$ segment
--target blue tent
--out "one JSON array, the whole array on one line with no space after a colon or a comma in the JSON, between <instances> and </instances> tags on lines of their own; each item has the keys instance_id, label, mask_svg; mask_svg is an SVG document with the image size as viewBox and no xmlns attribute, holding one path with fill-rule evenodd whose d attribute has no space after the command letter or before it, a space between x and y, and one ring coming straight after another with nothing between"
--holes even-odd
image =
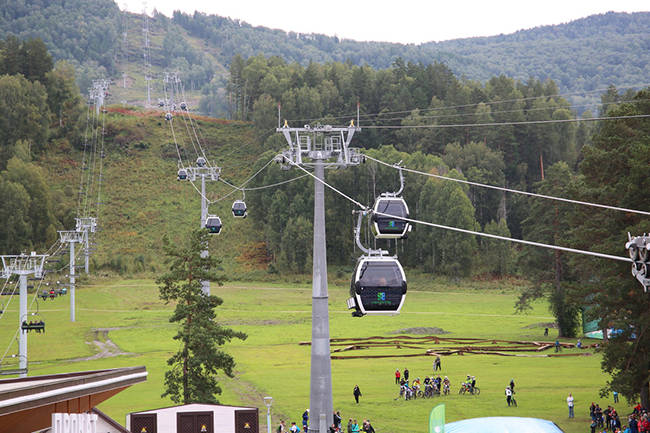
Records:
<instances>
[{"instance_id":1,"label":"blue tent","mask_svg":"<svg viewBox=\"0 0 650 433\"><path fill-rule=\"evenodd\" d=\"M445 433L564 433L561 429L551 421L535 418L513 417L485 417L464 420L445 424Z\"/></svg>"}]
</instances>

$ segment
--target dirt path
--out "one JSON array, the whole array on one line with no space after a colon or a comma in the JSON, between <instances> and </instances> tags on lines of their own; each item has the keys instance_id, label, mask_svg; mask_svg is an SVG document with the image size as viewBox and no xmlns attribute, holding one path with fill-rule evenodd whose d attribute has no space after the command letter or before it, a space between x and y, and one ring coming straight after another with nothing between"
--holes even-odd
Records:
<instances>
[{"instance_id":1,"label":"dirt path","mask_svg":"<svg viewBox=\"0 0 650 433\"><path fill-rule=\"evenodd\" d=\"M98 328L94 330L94 336L93 341L85 342L94 346L99 351L92 356L86 357L69 359L70 362L77 362L93 360L124 355L134 355L131 353L122 351L117 345L108 338L109 331L117 330L123 328Z\"/></svg>"}]
</instances>

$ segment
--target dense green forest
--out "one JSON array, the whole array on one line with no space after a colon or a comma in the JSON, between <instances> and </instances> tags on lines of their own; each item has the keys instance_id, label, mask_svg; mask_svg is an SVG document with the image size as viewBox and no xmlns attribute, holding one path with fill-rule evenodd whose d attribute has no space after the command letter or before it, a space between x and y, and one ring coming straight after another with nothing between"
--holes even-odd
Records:
<instances>
[{"instance_id":1,"label":"dense green forest","mask_svg":"<svg viewBox=\"0 0 650 433\"><path fill-rule=\"evenodd\" d=\"M169 17L155 12L149 19L152 75L161 80L163 70L178 70L189 89L200 89L205 96L200 108L206 113L226 115L229 105L222 99L226 79L225 72L236 54L246 59L259 55L277 56L289 64L296 63L305 67L311 62L320 64L339 62L381 69L389 68L399 57L406 63L420 64L443 63L456 77L483 82L501 74L522 81L552 79L562 93L576 93L569 98L579 111L597 111L596 102L601 91L610 85L642 87L647 81L646 67L650 62L647 29L650 25L650 13L610 13L588 17L565 24L539 27L506 35L406 45L382 42L362 42L315 34L303 34L252 26L242 21L197 12L191 15L178 12ZM143 100L143 16L120 11L116 3L97 0L50 1L30 0L6 0L0 12L0 39L12 34L22 38L42 38L55 60L68 59L75 67L81 89L86 89L93 78L109 76L117 80L126 72L133 81L131 91L120 95L121 99Z\"/></svg>"},{"instance_id":2,"label":"dense green forest","mask_svg":"<svg viewBox=\"0 0 650 433\"><path fill-rule=\"evenodd\" d=\"M74 216L69 206L71 198L62 190L52 189L43 168L32 161L54 146L69 148L80 143L80 124L83 108L80 95L74 79L74 69L65 62L58 62L55 66L44 43L39 39L18 40L14 36L0 42L0 200L2 204L0 211L0 250L3 254L22 252L51 245L58 237L57 231L74 223Z\"/></svg>"}]
</instances>

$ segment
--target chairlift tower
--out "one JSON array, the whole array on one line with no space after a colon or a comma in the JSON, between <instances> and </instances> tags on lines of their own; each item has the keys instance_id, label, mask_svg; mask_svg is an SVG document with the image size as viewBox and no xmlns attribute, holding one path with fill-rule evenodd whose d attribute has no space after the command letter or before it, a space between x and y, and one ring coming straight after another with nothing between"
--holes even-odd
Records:
<instances>
[{"instance_id":1,"label":"chairlift tower","mask_svg":"<svg viewBox=\"0 0 650 433\"><path fill-rule=\"evenodd\" d=\"M309 433L326 433L328 427L333 421L333 407L329 325L325 219L324 191L324 168L338 169L357 165L363 161L363 155L356 149L349 147L354 134L361 129L351 121L349 127L336 127L318 124L314 126L306 125L301 128L290 128L286 121L282 128L278 118L278 127L276 131L284 135L289 148L276 157L276 161L286 170L295 165L314 170L314 197L312 307L311 367L310 376L310 417L313 421L309 426Z\"/></svg>"},{"instance_id":2,"label":"chairlift tower","mask_svg":"<svg viewBox=\"0 0 650 433\"><path fill-rule=\"evenodd\" d=\"M80 218L75 218L76 225L75 231L84 233L84 257L85 261L84 266L84 270L86 274L89 274L89 266L90 246L89 244L90 234L94 234L96 232L97 222L95 217L84 217Z\"/></svg>"},{"instance_id":3,"label":"chairlift tower","mask_svg":"<svg viewBox=\"0 0 650 433\"><path fill-rule=\"evenodd\" d=\"M185 167L186 178L182 179L179 175L179 180L187 180L193 182L200 178L201 183L201 219L200 226L201 228L205 227L208 214L208 207L206 195L206 181L210 181L215 182L219 180L221 170L220 167L207 165L206 159L202 157L198 157L196 161L196 165L192 167ZM210 295L210 282L205 280L201 282L202 286L202 290L205 295ZM202 258L209 256L208 246L206 245L204 250L200 253Z\"/></svg>"},{"instance_id":4,"label":"chairlift tower","mask_svg":"<svg viewBox=\"0 0 650 433\"><path fill-rule=\"evenodd\" d=\"M89 100L93 102L95 105L96 114L99 115L101 108L103 107L105 98L109 89L110 81L106 79L99 79L94 81L93 79L92 86L89 90Z\"/></svg>"},{"instance_id":5,"label":"chairlift tower","mask_svg":"<svg viewBox=\"0 0 650 433\"><path fill-rule=\"evenodd\" d=\"M75 316L75 243L83 243L87 237L87 232L72 230L70 231L59 231L60 239L61 243L68 243L70 255L69 272L70 296L70 321L74 323L76 319Z\"/></svg>"},{"instance_id":6,"label":"chairlift tower","mask_svg":"<svg viewBox=\"0 0 650 433\"><path fill-rule=\"evenodd\" d=\"M164 72L163 82L167 85L168 84L173 84L170 88L170 94L165 96L169 99L163 102L168 106L168 111L173 112L171 111L176 111L176 96L175 92L176 86L180 84L180 79L177 72Z\"/></svg>"},{"instance_id":7,"label":"chairlift tower","mask_svg":"<svg viewBox=\"0 0 650 433\"><path fill-rule=\"evenodd\" d=\"M42 278L44 262L48 255L37 255L34 251L29 255L4 255L0 256L2 260L3 268L2 278L8 278L12 275L19 275L19 324L20 328L19 345L19 377L27 377L27 334L28 330L22 328L22 324L27 318L27 276L33 273L35 278Z\"/></svg>"}]
</instances>

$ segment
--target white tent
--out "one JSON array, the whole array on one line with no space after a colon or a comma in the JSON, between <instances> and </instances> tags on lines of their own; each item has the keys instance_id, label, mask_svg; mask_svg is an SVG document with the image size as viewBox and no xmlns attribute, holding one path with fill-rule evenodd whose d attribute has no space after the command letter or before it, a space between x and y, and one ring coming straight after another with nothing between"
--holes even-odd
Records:
<instances>
[{"instance_id":1,"label":"white tent","mask_svg":"<svg viewBox=\"0 0 650 433\"><path fill-rule=\"evenodd\" d=\"M550 421L536 418L512 417L484 417L464 420L445 424L445 433L564 433L557 425Z\"/></svg>"}]
</instances>

